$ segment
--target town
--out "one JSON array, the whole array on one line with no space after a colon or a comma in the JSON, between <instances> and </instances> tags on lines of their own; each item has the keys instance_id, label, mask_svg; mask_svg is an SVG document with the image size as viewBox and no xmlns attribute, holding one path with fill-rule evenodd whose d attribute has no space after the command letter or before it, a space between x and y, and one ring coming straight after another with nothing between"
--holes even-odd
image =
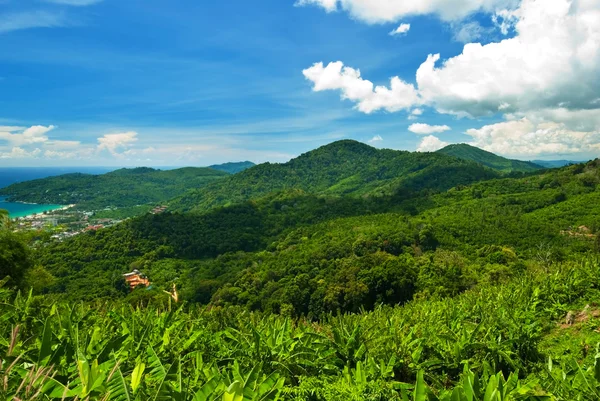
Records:
<instances>
[{"instance_id":1,"label":"town","mask_svg":"<svg viewBox=\"0 0 600 401\"><path fill-rule=\"evenodd\" d=\"M13 230L19 232L34 231L48 233L50 239L61 241L89 231L95 231L113 226L129 219L130 217L118 218L110 215L118 215L118 209L109 207L99 211L88 211L78 210L75 205L70 205L54 210L13 219ZM159 214L163 213L167 210L167 206L161 205L153 208L148 212L152 214Z\"/></svg>"}]
</instances>

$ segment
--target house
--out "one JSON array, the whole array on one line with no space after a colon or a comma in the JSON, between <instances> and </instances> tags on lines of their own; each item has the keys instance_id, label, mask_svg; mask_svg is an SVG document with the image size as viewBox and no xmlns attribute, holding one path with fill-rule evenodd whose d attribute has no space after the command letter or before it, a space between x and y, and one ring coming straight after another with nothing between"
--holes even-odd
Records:
<instances>
[{"instance_id":1,"label":"house","mask_svg":"<svg viewBox=\"0 0 600 401\"><path fill-rule=\"evenodd\" d=\"M144 285L142 286L148 287L150 286L150 282L146 275L140 272L135 268L131 273L127 273L123 275L131 290L133 290L139 286Z\"/></svg>"}]
</instances>

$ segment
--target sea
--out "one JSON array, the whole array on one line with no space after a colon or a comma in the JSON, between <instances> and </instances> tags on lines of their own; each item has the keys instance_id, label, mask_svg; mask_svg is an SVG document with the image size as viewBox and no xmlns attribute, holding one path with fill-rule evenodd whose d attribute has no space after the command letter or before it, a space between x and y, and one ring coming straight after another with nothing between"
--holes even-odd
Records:
<instances>
[{"instance_id":1,"label":"sea","mask_svg":"<svg viewBox=\"0 0 600 401\"><path fill-rule=\"evenodd\" d=\"M55 176L73 173L98 174L103 174L115 170L115 167L49 167L41 168L33 167L29 168L17 167L2 167L0 170L0 189L16 183ZM0 209L8 210L10 217L15 218L58 209L63 205L48 205L7 202L5 197L0 197Z\"/></svg>"}]
</instances>

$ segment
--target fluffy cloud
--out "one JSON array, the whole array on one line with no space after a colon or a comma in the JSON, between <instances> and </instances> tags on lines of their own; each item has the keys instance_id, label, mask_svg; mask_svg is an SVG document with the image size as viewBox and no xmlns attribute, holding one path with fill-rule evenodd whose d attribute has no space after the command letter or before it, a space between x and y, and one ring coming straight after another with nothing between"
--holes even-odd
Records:
<instances>
[{"instance_id":1,"label":"fluffy cloud","mask_svg":"<svg viewBox=\"0 0 600 401\"><path fill-rule=\"evenodd\" d=\"M433 152L443 148L449 144L449 143L442 141L438 138L432 135L423 138L423 139L418 146L417 149L418 152Z\"/></svg>"},{"instance_id":2,"label":"fluffy cloud","mask_svg":"<svg viewBox=\"0 0 600 401\"><path fill-rule=\"evenodd\" d=\"M441 112L463 115L480 116L500 111L505 113L561 107L572 109L599 108L593 104L600 90L600 38L600 2L588 0L523 0L520 8L509 14L518 20L515 25L516 37L485 45L474 43L465 45L462 54L445 61L441 66L436 67L441 55L430 55L417 71L417 80L420 95L428 102L435 105Z\"/></svg>"},{"instance_id":3,"label":"fluffy cloud","mask_svg":"<svg viewBox=\"0 0 600 401\"><path fill-rule=\"evenodd\" d=\"M36 158L40 156L42 152L39 148L37 148L31 151L28 151L20 147L13 147L10 152L0 152L0 159L15 159L32 158Z\"/></svg>"},{"instance_id":4,"label":"fluffy cloud","mask_svg":"<svg viewBox=\"0 0 600 401\"><path fill-rule=\"evenodd\" d=\"M408 130L414 133L422 135L427 135L435 133L440 133L451 130L450 126L444 125L430 125L422 123L416 123L409 126Z\"/></svg>"},{"instance_id":5,"label":"fluffy cloud","mask_svg":"<svg viewBox=\"0 0 600 401\"><path fill-rule=\"evenodd\" d=\"M515 0L425 0L412 1L394 0L299 0L296 5L317 5L329 12L335 11L341 8L353 17L368 23L374 23L395 22L406 16L415 15L436 14L445 20L456 20L478 11L492 11L496 9L512 8L519 1Z\"/></svg>"},{"instance_id":6,"label":"fluffy cloud","mask_svg":"<svg viewBox=\"0 0 600 401\"><path fill-rule=\"evenodd\" d=\"M443 61L440 54L430 54L416 71L416 87L396 77L391 80L401 83L403 90L389 91L395 94L384 99L371 90L373 83L362 78L357 70L338 62L323 69L320 63L308 69L315 73L304 75L315 84L314 91L336 89L342 91L342 97L356 102L358 110L369 113L378 110L397 111L426 104L441 113L465 117L476 117L503 114L507 122L491 125L471 132L490 130L490 141L477 140L478 145L492 151L517 156L552 153L571 153L575 150L584 151L592 149L600 127L600 10L600 2L596 0L524 0L516 2L488 1L449 1L397 2L382 0L339 0L335 5L368 22L396 21L407 14L436 13L450 21L452 16L444 11L445 7L455 7L457 15L466 15L464 10L488 11L497 30L504 34L514 33L512 37L490 44L469 43L465 45L461 54ZM468 41L475 40L481 33L481 28L468 22L453 20L451 25L457 33L457 39ZM501 127L518 127L520 132L537 139L541 144L537 149L531 141L519 141L507 130ZM327 72L336 84L318 85ZM415 119L418 114L411 114L408 119ZM360 87L363 91L350 91Z\"/></svg>"},{"instance_id":7,"label":"fluffy cloud","mask_svg":"<svg viewBox=\"0 0 600 401\"><path fill-rule=\"evenodd\" d=\"M372 139L367 142L371 143L375 143L383 141L383 138L379 135L375 135Z\"/></svg>"},{"instance_id":8,"label":"fluffy cloud","mask_svg":"<svg viewBox=\"0 0 600 401\"><path fill-rule=\"evenodd\" d=\"M46 126L37 125L28 128L22 127L12 127L0 126L0 140L8 141L12 145L17 147L21 146L47 142L48 138L45 134L54 129L54 125Z\"/></svg>"},{"instance_id":9,"label":"fluffy cloud","mask_svg":"<svg viewBox=\"0 0 600 401\"><path fill-rule=\"evenodd\" d=\"M488 125L478 129L469 129L465 133L473 138L472 145L482 148L491 152L509 156L520 157L596 152L600 150L600 130L590 131L576 131L568 129L563 123L549 122L534 123L526 118Z\"/></svg>"},{"instance_id":10,"label":"fluffy cloud","mask_svg":"<svg viewBox=\"0 0 600 401\"><path fill-rule=\"evenodd\" d=\"M390 35L393 36L398 36L406 34L410 29L411 25L406 23L403 23L395 29L390 32Z\"/></svg>"},{"instance_id":11,"label":"fluffy cloud","mask_svg":"<svg viewBox=\"0 0 600 401\"><path fill-rule=\"evenodd\" d=\"M420 116L423 114L423 110L419 108L415 108L415 109L411 111L410 115L408 117L409 120L416 120Z\"/></svg>"},{"instance_id":12,"label":"fluffy cloud","mask_svg":"<svg viewBox=\"0 0 600 401\"><path fill-rule=\"evenodd\" d=\"M396 76L391 79L390 87L376 86L370 81L362 79L360 71L349 67L344 67L343 62L331 62L325 68L323 63L317 63L303 71L304 77L314 83L313 90L316 92L328 90L341 90L342 98L356 102L358 110L368 114L381 109L393 112L409 108L420 102L417 92L412 84L408 84Z\"/></svg>"},{"instance_id":13,"label":"fluffy cloud","mask_svg":"<svg viewBox=\"0 0 600 401\"><path fill-rule=\"evenodd\" d=\"M441 63L439 54L431 54L415 73L418 89L396 77L392 78L392 90L378 86L373 94L373 83L361 78L359 70L349 67L344 67L342 62L330 63L325 69L320 62L303 72L305 77L313 82L315 91L333 89L342 90L342 97L359 102L358 109L369 113L379 109L395 111L423 103L436 107L439 112L474 117L499 113L510 113L532 111L551 108L564 108L569 110L600 109L598 98L600 91L600 22L600 2L589 0L523 0L518 10L498 14L503 16L503 22L515 20L515 37L486 45L472 43L465 45L462 53Z\"/></svg>"},{"instance_id":14,"label":"fluffy cloud","mask_svg":"<svg viewBox=\"0 0 600 401\"><path fill-rule=\"evenodd\" d=\"M107 134L100 138L98 138L98 151L106 150L114 156L121 156L120 149L127 149L134 143L138 140L137 136L137 132L130 131L128 132L111 134Z\"/></svg>"}]
</instances>

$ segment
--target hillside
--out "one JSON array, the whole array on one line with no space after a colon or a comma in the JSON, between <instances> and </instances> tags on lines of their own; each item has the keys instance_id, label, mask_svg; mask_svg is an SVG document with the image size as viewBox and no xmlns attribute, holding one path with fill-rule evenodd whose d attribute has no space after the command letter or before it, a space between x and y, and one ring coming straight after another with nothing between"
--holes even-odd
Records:
<instances>
[{"instance_id":1,"label":"hillside","mask_svg":"<svg viewBox=\"0 0 600 401\"><path fill-rule=\"evenodd\" d=\"M275 164L267 163L256 166L220 181L199 189L190 191L170 203L171 210L204 212L218 206L228 205L264 196L273 192L291 189L297 189L313 194L333 196L390 196L409 197L423 190L446 190L457 185L499 177L499 173L474 162L436 153L423 153L391 150L387 149L380 150L359 142L343 139L304 154L284 164Z\"/></svg>"},{"instance_id":2,"label":"hillside","mask_svg":"<svg viewBox=\"0 0 600 401\"><path fill-rule=\"evenodd\" d=\"M244 162L232 162L221 164L213 165L209 166L209 168L233 174L243 171L256 165L248 160Z\"/></svg>"},{"instance_id":3,"label":"hillside","mask_svg":"<svg viewBox=\"0 0 600 401\"><path fill-rule=\"evenodd\" d=\"M485 399L492 394L506 394L505 400L595 400L600 392L600 383L594 369L600 362L595 348L600 341L597 329L600 316L600 160L532 174L493 177L443 190L443 184L423 185L418 179L394 181L391 187L404 190L345 196L329 190L328 173L340 175L342 160L381 157L390 169L397 160L368 148L345 142L305 156L297 163L323 165L312 188L303 179L297 181L311 190L326 187L318 194L296 188L277 191L242 202L200 213L166 213L135 218L109 228L85 233L61 242L47 242L28 255L15 233L0 229L0 256L27 266L23 274L12 279L13 268L0 265L0 288L0 311L6 324L0 326L5 341L0 356L19 367L17 373L5 372L4 388L16 395L28 380L30 389L56 398L74 399L87 392L80 379L93 374L95 393L89 400L120 399L234 399L225 393L232 387L239 398L292 401L391 400L450 400ZM439 154L432 165L450 170L443 178L453 183L475 178L473 171L489 171L480 165ZM130 290L122 274L137 268L150 279L152 285ZM12 281L35 295L26 297L5 287ZM42 369L40 382L26 369ZM415 163L409 175L428 169ZM456 166L466 166L472 173L465 175ZM418 189L405 196L411 182ZM168 295L177 287L177 297Z\"/></svg>"},{"instance_id":4,"label":"hillside","mask_svg":"<svg viewBox=\"0 0 600 401\"><path fill-rule=\"evenodd\" d=\"M181 290L190 301L219 305L250 305L254 308L278 313L282 303L289 304L295 313L316 316L323 312L341 310L356 311L361 307L372 307L378 302L395 303L410 299L417 294L455 295L494 275L512 275L511 271L542 259L546 263L578 258L597 249L596 234L600 228L599 209L588 205L600 205L600 163L596 161L522 178L493 179L435 194L424 193L414 198L399 200L396 196L364 197L315 196L298 190L291 190L223 208L217 208L207 213L148 215L99 232L86 234L41 250L37 259L58 279L48 290L88 299L120 296L113 279L130 266L143 270L160 286L167 287L177 276ZM428 280L417 278L426 266L437 269ZM415 274L395 283L395 275L407 269ZM434 275L454 275L449 282L432 282Z\"/></svg>"},{"instance_id":5,"label":"hillside","mask_svg":"<svg viewBox=\"0 0 600 401\"><path fill-rule=\"evenodd\" d=\"M208 168L185 168L163 171L150 168L135 168L133 169L122 169L100 175L78 174L70 174L14 184L8 187L0 189L0 195L9 197L9 200L45 204L77 204L78 209L87 210L102 209L108 207L129 207L144 204L163 202L180 195L191 188L201 187L211 182L222 179L230 174Z\"/></svg>"},{"instance_id":6,"label":"hillside","mask_svg":"<svg viewBox=\"0 0 600 401\"><path fill-rule=\"evenodd\" d=\"M564 160L532 160L531 162L546 168L558 168L574 164L578 164L583 163L582 161Z\"/></svg>"},{"instance_id":7,"label":"hillside","mask_svg":"<svg viewBox=\"0 0 600 401\"><path fill-rule=\"evenodd\" d=\"M476 147L465 144L451 144L436 152L449 155L463 159L477 162L494 169L505 173L516 172L530 172L542 169L545 167L529 162L509 159L499 156Z\"/></svg>"}]
</instances>

